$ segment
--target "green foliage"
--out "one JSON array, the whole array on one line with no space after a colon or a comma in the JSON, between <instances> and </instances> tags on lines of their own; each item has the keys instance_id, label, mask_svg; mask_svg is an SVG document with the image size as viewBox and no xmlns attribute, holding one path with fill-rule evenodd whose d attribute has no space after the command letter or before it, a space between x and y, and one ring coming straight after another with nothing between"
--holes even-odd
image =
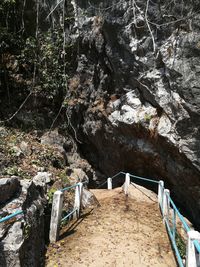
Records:
<instances>
[{"instance_id":1,"label":"green foliage","mask_svg":"<svg viewBox=\"0 0 200 267\"><path fill-rule=\"evenodd\" d=\"M52 204L53 203L53 199L54 193L58 190L54 188L51 188L48 192L47 194L48 204Z\"/></svg>"},{"instance_id":2,"label":"green foliage","mask_svg":"<svg viewBox=\"0 0 200 267\"><path fill-rule=\"evenodd\" d=\"M66 170L62 170L59 175L59 177L61 180L64 186L70 184L70 179L69 178L66 174Z\"/></svg>"},{"instance_id":3,"label":"green foliage","mask_svg":"<svg viewBox=\"0 0 200 267\"><path fill-rule=\"evenodd\" d=\"M1 12L5 10L5 8L7 8L16 3L16 0L1 0L0 5L0 10Z\"/></svg>"},{"instance_id":4,"label":"green foliage","mask_svg":"<svg viewBox=\"0 0 200 267\"><path fill-rule=\"evenodd\" d=\"M38 71L40 74L40 85L44 90L48 90L50 94L49 97L52 98L57 94L57 90L61 91L61 92L66 90L66 83L67 75L64 70L67 68L67 64L68 63L64 62L63 53L65 53L63 50L63 37L61 31L57 30L52 33L49 31L44 35L40 34L38 42L40 49L39 54L39 58Z\"/></svg>"},{"instance_id":5,"label":"green foliage","mask_svg":"<svg viewBox=\"0 0 200 267\"><path fill-rule=\"evenodd\" d=\"M0 37L3 35L1 34L10 33L10 29L16 29L18 25L17 25L18 23L16 21L16 17L19 15L17 10L15 9L16 5L16 0L1 0L0 3ZM20 7L19 9L20 14L22 11ZM20 6L20 4L19 3L19 8Z\"/></svg>"},{"instance_id":6,"label":"green foliage","mask_svg":"<svg viewBox=\"0 0 200 267\"><path fill-rule=\"evenodd\" d=\"M32 2L23 6L23 1L11 0L2 0L0 3L0 52L1 56L0 63L0 74L2 78L0 88L2 99L1 109L3 117L7 118L16 112L17 108L20 107L26 97L30 94L30 96L23 106L21 110L31 110L31 114L20 112L8 123L22 127L25 131L39 127L45 128L50 126L58 111L64 99L68 98L67 91L67 81L76 66L77 43L73 43L71 39L66 36L64 41L63 26L57 19L52 28L51 20L43 20L41 11L42 3L39 8L39 25L36 25L37 19L33 16L37 16L36 2ZM68 15L67 10L64 24L67 28L74 21L73 12ZM69 105L66 100L62 106L64 108L60 114L63 115L63 110Z\"/></svg>"},{"instance_id":7,"label":"green foliage","mask_svg":"<svg viewBox=\"0 0 200 267\"><path fill-rule=\"evenodd\" d=\"M145 113L145 114L144 118L145 122L149 122L151 120L152 116L149 114Z\"/></svg>"},{"instance_id":8,"label":"green foliage","mask_svg":"<svg viewBox=\"0 0 200 267\"><path fill-rule=\"evenodd\" d=\"M18 176L24 179L31 179L31 176L25 172L19 167L18 167L15 165L5 168L4 169L2 173L4 175L14 176Z\"/></svg>"},{"instance_id":9,"label":"green foliage","mask_svg":"<svg viewBox=\"0 0 200 267\"><path fill-rule=\"evenodd\" d=\"M6 4L15 4L16 2L16 0L3 0L1 5Z\"/></svg>"},{"instance_id":10,"label":"green foliage","mask_svg":"<svg viewBox=\"0 0 200 267\"><path fill-rule=\"evenodd\" d=\"M73 58L74 48L72 45L67 45L63 48L63 34L62 29L55 29L52 33L50 30L44 33L39 32L37 41L34 37L27 38L25 44L24 48L21 52L21 54L18 58L21 66L26 66L27 72L27 76L31 75L35 67L36 69L36 86L35 91L39 93L44 94L50 99L52 99L57 95L64 95L66 91L68 75L69 72L72 67L71 64L73 63L71 59Z\"/></svg>"},{"instance_id":11,"label":"green foliage","mask_svg":"<svg viewBox=\"0 0 200 267\"><path fill-rule=\"evenodd\" d=\"M176 237L175 238L177 247L179 251L181 258L185 258L186 256L186 245L183 239L180 235L181 234L176 233Z\"/></svg>"},{"instance_id":12,"label":"green foliage","mask_svg":"<svg viewBox=\"0 0 200 267\"><path fill-rule=\"evenodd\" d=\"M13 167L8 167L4 169L4 173L2 174L13 176L11 175L16 175L16 177L19 173L19 170L17 166L11 166Z\"/></svg>"}]
</instances>

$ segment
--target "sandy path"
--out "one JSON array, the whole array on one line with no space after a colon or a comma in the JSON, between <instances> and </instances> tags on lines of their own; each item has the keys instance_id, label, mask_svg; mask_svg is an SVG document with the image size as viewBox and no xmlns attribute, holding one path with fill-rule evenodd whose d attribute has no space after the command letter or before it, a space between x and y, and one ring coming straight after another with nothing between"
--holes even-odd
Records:
<instances>
[{"instance_id":1,"label":"sandy path","mask_svg":"<svg viewBox=\"0 0 200 267\"><path fill-rule=\"evenodd\" d=\"M175 267L176 265L168 238L163 224L155 197L151 194L146 196L134 187L130 191L130 196L128 200L119 188L111 191L103 190L93 190L101 205L100 207L95 209L88 215L84 217L79 225L75 225L75 229L71 228L67 236L65 231L60 240L55 244L49 247L47 254L46 267L64 266L80 267L102 267L106 266L113 267L126 267L130 266L141 267Z\"/></svg>"}]
</instances>

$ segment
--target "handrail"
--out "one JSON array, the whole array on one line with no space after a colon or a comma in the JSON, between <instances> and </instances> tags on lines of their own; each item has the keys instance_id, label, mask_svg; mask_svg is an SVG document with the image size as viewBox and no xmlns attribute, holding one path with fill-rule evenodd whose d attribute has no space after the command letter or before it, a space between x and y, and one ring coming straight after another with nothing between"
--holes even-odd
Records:
<instances>
[{"instance_id":1,"label":"handrail","mask_svg":"<svg viewBox=\"0 0 200 267\"><path fill-rule=\"evenodd\" d=\"M187 223L186 222L184 218L181 214L177 208L175 204L168 193L167 194L168 196L171 204L173 208L176 212L183 225L186 232L190 231L191 230Z\"/></svg>"},{"instance_id":2,"label":"handrail","mask_svg":"<svg viewBox=\"0 0 200 267\"><path fill-rule=\"evenodd\" d=\"M74 213L77 211L77 208L74 209L64 217L61 219L61 223L62 222L72 215Z\"/></svg>"},{"instance_id":3,"label":"handrail","mask_svg":"<svg viewBox=\"0 0 200 267\"><path fill-rule=\"evenodd\" d=\"M105 181L99 185L96 189L99 189L100 188L107 183L107 180Z\"/></svg>"},{"instance_id":4,"label":"handrail","mask_svg":"<svg viewBox=\"0 0 200 267\"><path fill-rule=\"evenodd\" d=\"M63 192L76 187L78 186L78 184L74 184L74 185L69 186L59 190L61 191L62 192Z\"/></svg>"},{"instance_id":5,"label":"handrail","mask_svg":"<svg viewBox=\"0 0 200 267\"><path fill-rule=\"evenodd\" d=\"M111 177L110 178L111 180L115 178L119 175L122 174L126 174L124 173L120 171L121 172L119 172ZM107 178L104 182L99 185L96 189L99 189L100 188L107 183Z\"/></svg>"},{"instance_id":6,"label":"handrail","mask_svg":"<svg viewBox=\"0 0 200 267\"><path fill-rule=\"evenodd\" d=\"M116 177L120 174L126 175L125 184L129 185L130 183L130 178L133 178L145 181L152 183L158 184L159 205L160 205L162 214L165 221L166 227L176 255L177 260L179 267L184 267L184 264L182 259L178 248L176 242L176 213L179 218L183 226L183 227L187 234L192 230L188 225L181 213L179 211L174 202L171 198L169 192L169 190L165 190L163 182L154 180L152 179L142 177L123 172L120 172L108 179L108 189L112 189L112 179ZM165 193L169 203L166 205L165 210L167 206L169 209L170 205L173 209L173 229L170 228L170 225L168 219L168 215L166 216L163 212L163 204L164 206L163 199L163 195L164 191L166 191ZM194 239L193 242L195 248L198 253L200 254L200 243L198 239ZM124 192L127 193L127 191ZM126 185L125 188L127 187Z\"/></svg>"},{"instance_id":7,"label":"handrail","mask_svg":"<svg viewBox=\"0 0 200 267\"><path fill-rule=\"evenodd\" d=\"M165 192L167 199L168 197L169 204L168 208L169 208L171 204L171 208L172 207L175 214L177 214L182 224L184 229L187 234L189 239L190 239L190 237L189 233L190 233L194 230L190 228L182 215L177 208L170 196L169 191L167 192ZM165 219L166 226L174 249L176 254L177 260L179 264L180 267L184 267L183 262L184 261L180 260L181 258L176 242L175 238L175 234L172 233L171 230L168 219L169 218ZM194 247L200 256L200 244L198 239L195 239L190 241L194 242L193 243ZM191 262L191 261L187 259L190 263L187 263L187 266L190 266ZM191 249L190 247L188 248L187 246L187 249ZM193 265L191 266L195 266L197 265Z\"/></svg>"},{"instance_id":8,"label":"handrail","mask_svg":"<svg viewBox=\"0 0 200 267\"><path fill-rule=\"evenodd\" d=\"M108 185L107 189L112 189L112 180L122 174L125 175L125 181L123 189L126 195L128 195L128 187L130 184L130 178L137 179L153 183L158 185L158 202L165 222L166 228L170 238L177 260L179 267L184 267L184 263L182 258L177 244L176 235L177 228L176 221L176 215L178 216L188 237L187 238L193 243L193 247L200 256L200 242L197 234L193 233L193 229L190 228L185 219L180 212L176 206L174 202L170 196L169 190L164 188L164 182L162 181L155 180L134 175L120 171L116 174L109 178L97 187L97 189L107 183ZM81 201L81 189L76 188L75 196L75 204L77 200L78 198L78 207L76 203L74 209L69 212L64 218L58 220L64 221L77 211L77 219L80 211ZM57 192L61 191L60 193L70 189L78 186L82 187L82 184L89 181L82 182L67 187L60 190ZM172 227L171 229L171 222L169 219L169 212L170 206L173 210ZM191 257L186 259L188 266L192 267L191 264ZM55 238L50 238L50 240L57 240L57 236L55 234ZM59 223L57 223L57 229L59 229ZM195 236L195 239L192 239L192 236ZM62 197L58 194L59 198Z\"/></svg>"},{"instance_id":9,"label":"handrail","mask_svg":"<svg viewBox=\"0 0 200 267\"><path fill-rule=\"evenodd\" d=\"M80 184L78 183L75 184L61 189L59 190L62 192L69 190L78 186ZM85 181L80 183L84 184L87 184L89 182L87 181Z\"/></svg>"},{"instance_id":10,"label":"handrail","mask_svg":"<svg viewBox=\"0 0 200 267\"><path fill-rule=\"evenodd\" d=\"M137 179L146 181L154 183L159 184L159 181L154 180L142 177L130 174L130 177L132 177Z\"/></svg>"},{"instance_id":11,"label":"handrail","mask_svg":"<svg viewBox=\"0 0 200 267\"><path fill-rule=\"evenodd\" d=\"M68 218L73 214L76 212L76 216L77 220L80 217L81 207L83 192L83 184L89 183L87 182L89 181L85 181L83 182L79 182L75 184L56 191L54 194L52 206L51 216L50 229L49 236L50 242L56 242L58 239L59 235L60 223L67 219ZM75 188L74 197L73 210L68 210L66 215L63 214L63 208L64 196L63 192L73 188ZM63 219L62 215L64 215Z\"/></svg>"},{"instance_id":12,"label":"handrail","mask_svg":"<svg viewBox=\"0 0 200 267\"><path fill-rule=\"evenodd\" d=\"M200 254L200 242L199 244L198 240L193 240L193 242L195 246L195 247L199 254Z\"/></svg>"},{"instance_id":13,"label":"handrail","mask_svg":"<svg viewBox=\"0 0 200 267\"><path fill-rule=\"evenodd\" d=\"M126 173L119 171L121 172L119 172L110 178L113 179L117 177L117 176L121 174L125 174Z\"/></svg>"},{"instance_id":14,"label":"handrail","mask_svg":"<svg viewBox=\"0 0 200 267\"><path fill-rule=\"evenodd\" d=\"M184 267L182 259L180 255L180 253L177 247L176 242L171 232L170 227L167 221L166 220L166 224L167 228L170 238L171 241L174 249L175 251L176 256L178 263L180 267Z\"/></svg>"},{"instance_id":15,"label":"handrail","mask_svg":"<svg viewBox=\"0 0 200 267\"><path fill-rule=\"evenodd\" d=\"M7 216L0 219L0 223L2 223L11 219L12 218L17 216L23 214L23 211L16 211L16 212Z\"/></svg>"}]
</instances>

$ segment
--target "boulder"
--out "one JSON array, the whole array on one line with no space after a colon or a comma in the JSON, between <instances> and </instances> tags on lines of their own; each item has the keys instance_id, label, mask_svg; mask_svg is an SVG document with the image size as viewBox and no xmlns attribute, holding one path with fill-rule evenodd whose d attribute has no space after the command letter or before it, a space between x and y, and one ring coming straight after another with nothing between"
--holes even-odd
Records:
<instances>
[{"instance_id":1,"label":"boulder","mask_svg":"<svg viewBox=\"0 0 200 267\"><path fill-rule=\"evenodd\" d=\"M97 199L94 194L90 191L84 188L83 187L82 203L82 207L85 208L92 208L100 205Z\"/></svg>"},{"instance_id":2,"label":"boulder","mask_svg":"<svg viewBox=\"0 0 200 267\"><path fill-rule=\"evenodd\" d=\"M36 176L33 178L33 182L37 185L46 187L44 186L47 186L45 185L51 182L52 178L52 174L47 172L38 172Z\"/></svg>"},{"instance_id":3,"label":"boulder","mask_svg":"<svg viewBox=\"0 0 200 267\"><path fill-rule=\"evenodd\" d=\"M3 256L0 252L0 258L1 262L2 262L7 263L3 266L21 267L22 266L20 262L20 249L22 245L24 240L23 235L23 226L22 222L17 222L13 224L12 224L9 229L6 236L3 240L1 244L3 247L4 254ZM0 262L0 267L1 265L1 263Z\"/></svg>"},{"instance_id":4,"label":"boulder","mask_svg":"<svg viewBox=\"0 0 200 267\"><path fill-rule=\"evenodd\" d=\"M4 203L10 199L18 193L19 193L21 188L20 184L19 177L13 177L9 178L1 178L0 181L0 193L1 191L0 198L0 204Z\"/></svg>"},{"instance_id":5,"label":"boulder","mask_svg":"<svg viewBox=\"0 0 200 267\"><path fill-rule=\"evenodd\" d=\"M64 136L63 136L58 133L58 129L56 129L50 132L46 132L41 138L41 144L45 144L55 146L62 147L63 149L63 144L64 144L66 140L65 140Z\"/></svg>"},{"instance_id":6,"label":"boulder","mask_svg":"<svg viewBox=\"0 0 200 267\"><path fill-rule=\"evenodd\" d=\"M31 155L32 151L28 143L23 141L20 143L20 148L23 153L23 154L28 156Z\"/></svg>"},{"instance_id":7,"label":"boulder","mask_svg":"<svg viewBox=\"0 0 200 267\"><path fill-rule=\"evenodd\" d=\"M70 178L76 181L76 182L81 181L89 180L87 175L86 174L82 169L78 168L73 168L71 174L70 173Z\"/></svg>"},{"instance_id":8,"label":"boulder","mask_svg":"<svg viewBox=\"0 0 200 267\"><path fill-rule=\"evenodd\" d=\"M2 209L2 213L10 214L20 209L24 210L24 214L16 217L0 225L0 267L6 267L4 266L15 267L29 266L33 267L44 266L45 238L45 228L49 229L48 228L48 224L45 225L44 209L46 205L46 200L44 196L44 188L38 184L37 185L32 181L28 181L23 180L21 184L22 186L21 194L17 198L12 200L13 204L17 204L17 207L10 209L11 203L10 202L4 205Z\"/></svg>"}]
</instances>

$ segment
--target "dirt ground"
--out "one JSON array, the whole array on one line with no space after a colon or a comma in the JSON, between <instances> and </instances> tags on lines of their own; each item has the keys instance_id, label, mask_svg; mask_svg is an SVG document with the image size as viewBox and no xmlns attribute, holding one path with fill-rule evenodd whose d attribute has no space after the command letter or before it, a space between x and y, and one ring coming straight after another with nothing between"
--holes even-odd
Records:
<instances>
[{"instance_id":1,"label":"dirt ground","mask_svg":"<svg viewBox=\"0 0 200 267\"><path fill-rule=\"evenodd\" d=\"M138 186L131 186L128 199L122 192L122 188L118 188L113 190L92 190L100 203L100 207L94 209L84 214L82 218L77 222L71 224L68 228L62 229L60 239L58 242L49 246L46 257L46 267L65 267L69 266L76 267L127 267L131 266L138 267L177 267L171 247L158 207L156 196L150 191Z\"/></svg>"}]
</instances>

